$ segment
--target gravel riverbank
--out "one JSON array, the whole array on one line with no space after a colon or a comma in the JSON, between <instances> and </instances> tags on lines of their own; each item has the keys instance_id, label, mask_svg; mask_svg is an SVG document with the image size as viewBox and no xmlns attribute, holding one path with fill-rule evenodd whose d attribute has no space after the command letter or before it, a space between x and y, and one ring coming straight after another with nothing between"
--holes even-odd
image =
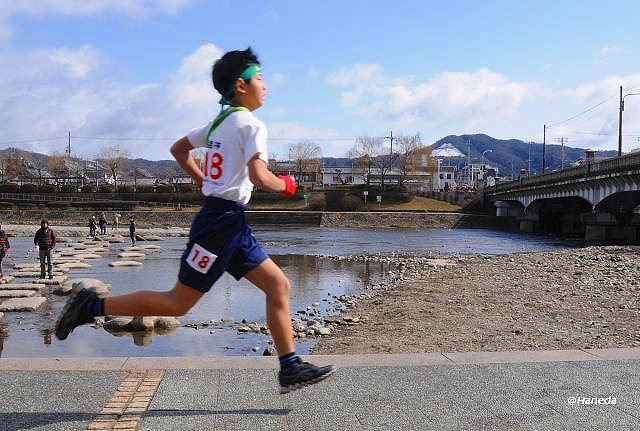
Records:
<instances>
[{"instance_id":1,"label":"gravel riverbank","mask_svg":"<svg viewBox=\"0 0 640 431\"><path fill-rule=\"evenodd\" d=\"M339 324L334 323L331 335L322 338L312 352L320 354L397 353L441 351L491 351L626 347L640 346L640 264L640 247L600 246L594 247L541 252L527 252L493 256L455 256L435 259L431 256L353 257L348 259L367 259L393 262L387 283L367 288L342 315Z\"/></svg>"}]
</instances>

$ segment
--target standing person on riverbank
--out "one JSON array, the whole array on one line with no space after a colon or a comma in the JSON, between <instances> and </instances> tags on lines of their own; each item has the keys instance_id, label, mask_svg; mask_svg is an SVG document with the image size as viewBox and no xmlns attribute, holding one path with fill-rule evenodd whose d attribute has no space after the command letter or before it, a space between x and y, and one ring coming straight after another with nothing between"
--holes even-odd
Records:
<instances>
[{"instance_id":1,"label":"standing person on riverbank","mask_svg":"<svg viewBox=\"0 0 640 431\"><path fill-rule=\"evenodd\" d=\"M100 230L100 235L106 235L107 229L107 221L106 216L104 212L103 211L99 217L98 223Z\"/></svg>"},{"instance_id":2,"label":"standing person on riverbank","mask_svg":"<svg viewBox=\"0 0 640 431\"><path fill-rule=\"evenodd\" d=\"M129 230L131 242L131 246L135 246L136 240L136 225L135 220L133 216L131 216L129 220Z\"/></svg>"},{"instance_id":3,"label":"standing person on riverbank","mask_svg":"<svg viewBox=\"0 0 640 431\"><path fill-rule=\"evenodd\" d=\"M2 262L5 256L7 255L10 248L10 244L7 236L4 230L2 230L0 225L0 280L3 279Z\"/></svg>"},{"instance_id":4,"label":"standing person on riverbank","mask_svg":"<svg viewBox=\"0 0 640 431\"><path fill-rule=\"evenodd\" d=\"M193 178L206 197L205 204L193 221L187 247L182 256L177 282L172 290L165 292L142 291L126 295L102 298L85 289L73 293L56 323L56 336L63 341L76 326L93 322L96 316L113 315L142 316L180 316L188 312L226 271L237 279L246 278L266 294L267 323L280 358L279 382L282 394L321 381L333 373L334 366L319 367L303 361L295 352L289 303L290 283L282 271L264 252L246 222L244 212L255 184L263 190L291 195L295 194L296 184L292 175L276 176L268 170L267 127L251 113L262 106L266 89L263 84L258 59L250 49L228 52L214 64L212 75L214 87L222 96L220 105L231 105L205 126L194 130L173 144L171 152L182 169ZM190 154L190 149L206 147L203 172Z\"/></svg>"},{"instance_id":5,"label":"standing person on riverbank","mask_svg":"<svg viewBox=\"0 0 640 431\"><path fill-rule=\"evenodd\" d=\"M49 228L47 219L43 218L41 222L41 228L36 231L34 238L34 244L39 252L40 264L41 272L40 279L45 279L45 260L46 262L46 268L48 271L49 279L53 278L52 272L51 251L56 246L56 237L54 231Z\"/></svg>"}]
</instances>

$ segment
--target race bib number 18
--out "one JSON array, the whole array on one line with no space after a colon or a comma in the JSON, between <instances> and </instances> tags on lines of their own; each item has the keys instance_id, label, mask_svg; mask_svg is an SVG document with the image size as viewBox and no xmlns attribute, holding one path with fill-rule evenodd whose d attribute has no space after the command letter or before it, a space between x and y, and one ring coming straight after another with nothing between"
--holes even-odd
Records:
<instances>
[{"instance_id":1,"label":"race bib number 18","mask_svg":"<svg viewBox=\"0 0 640 431\"><path fill-rule=\"evenodd\" d=\"M197 271L204 274L207 273L217 257L218 256L208 251L199 245L195 243L192 248L190 253L187 258L187 264Z\"/></svg>"}]
</instances>

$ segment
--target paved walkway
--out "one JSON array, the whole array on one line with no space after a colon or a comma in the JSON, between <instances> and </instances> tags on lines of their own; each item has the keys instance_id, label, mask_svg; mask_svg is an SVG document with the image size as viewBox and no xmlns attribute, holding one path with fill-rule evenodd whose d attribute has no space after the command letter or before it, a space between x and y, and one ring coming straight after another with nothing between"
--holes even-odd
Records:
<instances>
[{"instance_id":1,"label":"paved walkway","mask_svg":"<svg viewBox=\"0 0 640 431\"><path fill-rule=\"evenodd\" d=\"M640 430L640 348L623 349L479 353L442 353L398 355L314 356L312 360L320 364L335 363L341 367L333 378L314 386L284 396L277 393L275 358L255 357L0 359L0 430L210 430L600 430Z\"/></svg>"}]
</instances>

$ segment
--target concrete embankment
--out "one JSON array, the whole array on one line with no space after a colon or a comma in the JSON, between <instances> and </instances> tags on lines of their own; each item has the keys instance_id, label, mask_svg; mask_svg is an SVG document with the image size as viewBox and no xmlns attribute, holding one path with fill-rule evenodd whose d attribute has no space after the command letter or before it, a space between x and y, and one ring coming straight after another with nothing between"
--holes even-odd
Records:
<instances>
[{"instance_id":1,"label":"concrete embankment","mask_svg":"<svg viewBox=\"0 0 640 431\"><path fill-rule=\"evenodd\" d=\"M496 217L474 214L449 213L387 212L333 212L311 211L246 211L248 223L259 225L297 225L339 227L406 227L429 228L505 228L505 220ZM101 211L59 210L30 210L0 211L0 224L38 224L41 217L47 217L52 225L85 226L89 217L99 215ZM189 227L196 213L189 211L132 211L130 212L119 212L121 226L128 224L128 216L134 216L138 226L164 226ZM105 213L110 224L113 219L113 210Z\"/></svg>"}]
</instances>

